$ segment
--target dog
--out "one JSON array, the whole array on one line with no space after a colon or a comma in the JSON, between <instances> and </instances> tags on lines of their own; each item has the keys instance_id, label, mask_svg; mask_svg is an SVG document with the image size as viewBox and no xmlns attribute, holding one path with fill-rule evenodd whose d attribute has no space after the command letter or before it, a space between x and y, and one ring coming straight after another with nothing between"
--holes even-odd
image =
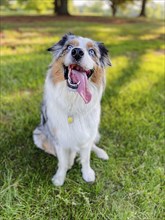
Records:
<instances>
[{"instance_id":1,"label":"dog","mask_svg":"<svg viewBox=\"0 0 165 220\"><path fill-rule=\"evenodd\" d=\"M83 179L87 182L95 182L95 173L90 165L90 157L91 151L95 152L98 157L104 160L108 160L108 155L104 150L96 146L96 144L99 140L100 136L98 129L100 120L101 104L100 104L106 81L105 76L105 67L111 65L107 50L103 43L97 42L88 38L77 36L71 33L68 33L63 36L60 41L48 49L53 55L53 60L49 67L46 78L45 83L41 114L41 121L38 127L33 132L33 139L36 146L44 151L57 157L58 159L58 168L56 173L52 179L53 184L57 186L63 186L67 172L73 165L76 157L79 153L82 170L81 168Z\"/></svg>"}]
</instances>

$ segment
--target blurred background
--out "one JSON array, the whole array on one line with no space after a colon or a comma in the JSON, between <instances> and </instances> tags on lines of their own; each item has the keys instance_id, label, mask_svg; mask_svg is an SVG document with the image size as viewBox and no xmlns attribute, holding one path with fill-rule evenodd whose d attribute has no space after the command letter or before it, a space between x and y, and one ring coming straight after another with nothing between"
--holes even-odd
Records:
<instances>
[{"instance_id":1,"label":"blurred background","mask_svg":"<svg viewBox=\"0 0 165 220\"><path fill-rule=\"evenodd\" d=\"M84 15L101 16L105 16L128 17L136 17L140 15L143 16L147 16L148 18L163 19L165 7L164 6L164 0L89 0L41 0L43 1L37 0L0 0L0 9L1 15L36 15L40 14L41 15L53 15L51 14L66 15L68 14L73 15L79 15L86 16Z\"/></svg>"},{"instance_id":2,"label":"blurred background","mask_svg":"<svg viewBox=\"0 0 165 220\"><path fill-rule=\"evenodd\" d=\"M164 131L165 125L164 111L165 107L165 51L164 0L0 0L1 27L0 32L0 174L0 219L7 220L48 220L52 219L67 220L163 220L165 195L163 190L164 184L164 161L165 150L164 145L165 135ZM43 95L43 87L48 66L52 59L52 55L46 50L61 39L66 32L71 32L77 35L87 37L104 43L109 52L113 67L106 69L107 86L101 103L102 111L100 127L101 139L98 145L108 152L110 159L106 162L102 161L92 154L91 159L91 166L96 172L96 183L88 185L84 182L80 173L80 164L76 162L73 168L68 172L65 184L62 188L53 187L50 178L54 175L58 160L35 147L32 138L33 129L40 123L40 105Z\"/></svg>"}]
</instances>

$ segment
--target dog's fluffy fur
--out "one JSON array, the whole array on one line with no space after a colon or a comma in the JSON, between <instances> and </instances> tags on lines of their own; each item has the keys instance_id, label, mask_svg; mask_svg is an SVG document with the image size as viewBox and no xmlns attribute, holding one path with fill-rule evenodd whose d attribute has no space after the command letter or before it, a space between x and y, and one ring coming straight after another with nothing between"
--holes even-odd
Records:
<instances>
[{"instance_id":1,"label":"dog's fluffy fur","mask_svg":"<svg viewBox=\"0 0 165 220\"><path fill-rule=\"evenodd\" d=\"M37 147L52 155L57 156L58 160L58 168L56 173L52 179L53 183L57 186L63 185L67 171L71 168L74 163L76 155L79 154L82 167L82 171L83 179L87 182L93 182L95 179L95 173L90 166L90 155L91 151L94 151L98 157L107 160L108 156L105 151L97 147L95 143L99 141L99 136L98 128L100 120L100 103L105 84L105 67L111 64L108 55L108 51L103 44L98 42L69 33L63 36L59 42L48 49L53 55L53 61L49 67L45 83L44 96L42 105L41 120L40 125L34 130L33 135L34 142Z\"/></svg>"}]
</instances>

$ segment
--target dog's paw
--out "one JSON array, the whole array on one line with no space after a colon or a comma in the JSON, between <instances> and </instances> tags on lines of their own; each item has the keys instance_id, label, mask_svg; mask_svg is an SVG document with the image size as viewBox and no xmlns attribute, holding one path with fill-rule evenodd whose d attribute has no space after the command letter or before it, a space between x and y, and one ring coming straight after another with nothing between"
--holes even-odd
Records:
<instances>
[{"instance_id":1,"label":"dog's paw","mask_svg":"<svg viewBox=\"0 0 165 220\"><path fill-rule=\"evenodd\" d=\"M98 147L95 145L92 147L92 151L94 151L96 153L97 157L104 160L108 160L109 158L108 154L102 149Z\"/></svg>"},{"instance_id":2,"label":"dog's paw","mask_svg":"<svg viewBox=\"0 0 165 220\"><path fill-rule=\"evenodd\" d=\"M64 184L65 178L65 177L61 175L55 174L52 179L53 184L56 186L62 186Z\"/></svg>"},{"instance_id":3,"label":"dog's paw","mask_svg":"<svg viewBox=\"0 0 165 220\"><path fill-rule=\"evenodd\" d=\"M94 182L95 180L95 173L93 169L89 168L90 169L83 171L85 170L82 170L83 178L86 182Z\"/></svg>"},{"instance_id":4,"label":"dog's paw","mask_svg":"<svg viewBox=\"0 0 165 220\"><path fill-rule=\"evenodd\" d=\"M98 158L105 160L108 160L109 158L108 154L103 150L101 149L99 149L99 152L97 154Z\"/></svg>"}]
</instances>

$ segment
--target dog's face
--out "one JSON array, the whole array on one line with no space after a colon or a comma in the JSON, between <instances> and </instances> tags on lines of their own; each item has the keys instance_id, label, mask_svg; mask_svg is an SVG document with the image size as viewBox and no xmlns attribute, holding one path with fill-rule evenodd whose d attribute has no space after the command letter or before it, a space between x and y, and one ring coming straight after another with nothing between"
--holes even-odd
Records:
<instances>
[{"instance_id":1,"label":"dog's face","mask_svg":"<svg viewBox=\"0 0 165 220\"><path fill-rule=\"evenodd\" d=\"M70 33L63 36L61 40L50 48L47 50L53 52L55 60L53 64L52 71L52 75L54 83L58 83L62 81L66 80L68 87L73 90L78 92L87 104L91 99L91 94L89 90L89 85L88 87L89 82L96 84L98 87L103 82L104 74L104 69L107 65L111 65L108 55L108 51L102 43L97 42L90 39L74 35Z\"/></svg>"}]
</instances>

